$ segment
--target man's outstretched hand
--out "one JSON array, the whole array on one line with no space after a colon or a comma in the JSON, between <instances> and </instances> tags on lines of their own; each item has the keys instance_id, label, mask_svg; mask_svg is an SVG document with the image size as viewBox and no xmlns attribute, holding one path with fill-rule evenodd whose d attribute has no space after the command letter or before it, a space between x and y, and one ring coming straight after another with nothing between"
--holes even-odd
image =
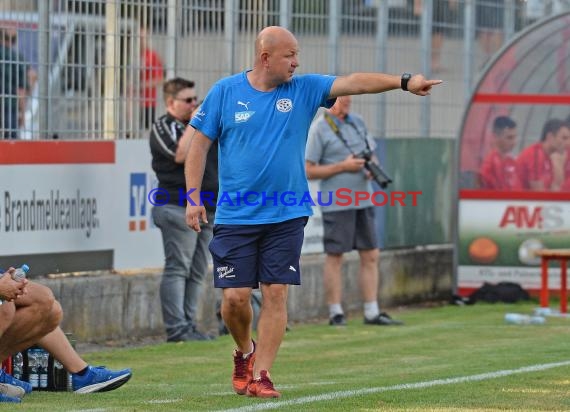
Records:
<instances>
[{"instance_id":1,"label":"man's outstretched hand","mask_svg":"<svg viewBox=\"0 0 570 412\"><path fill-rule=\"evenodd\" d=\"M424 96L430 95L430 92L433 86L439 85L444 81L440 80L427 80L424 76L420 74L415 74L417 75L412 76L408 82L407 87L409 92L417 95Z\"/></svg>"}]
</instances>

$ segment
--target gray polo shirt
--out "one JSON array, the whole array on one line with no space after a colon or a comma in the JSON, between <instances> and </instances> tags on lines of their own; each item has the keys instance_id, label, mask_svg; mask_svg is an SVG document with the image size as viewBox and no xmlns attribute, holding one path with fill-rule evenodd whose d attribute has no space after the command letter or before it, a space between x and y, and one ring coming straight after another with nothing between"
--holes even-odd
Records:
<instances>
[{"instance_id":1,"label":"gray polo shirt","mask_svg":"<svg viewBox=\"0 0 570 412\"><path fill-rule=\"evenodd\" d=\"M322 203L329 203L330 196L329 192L332 192L332 204L328 206L320 206L323 212L364 208L374 206L370 200L360 201L358 207L354 202L354 192L361 191L373 192L371 182L366 177L365 173L366 169L358 172L347 172L334 175L327 179L322 179L319 183L319 189ZM309 131L305 157L307 161L322 165L334 164L342 161L352 153L334 132L322 113L312 124ZM348 116L348 122L341 122L335 117L331 116L354 154L359 154L366 149L365 137L368 141L369 147L373 151L376 146L373 138L369 134L362 117L351 112ZM342 192L343 196L349 196L353 199L348 206L341 206L336 204L337 200L343 203L348 203L346 198L337 198L335 193L339 188L348 189ZM354 124L354 128L349 122Z\"/></svg>"}]
</instances>

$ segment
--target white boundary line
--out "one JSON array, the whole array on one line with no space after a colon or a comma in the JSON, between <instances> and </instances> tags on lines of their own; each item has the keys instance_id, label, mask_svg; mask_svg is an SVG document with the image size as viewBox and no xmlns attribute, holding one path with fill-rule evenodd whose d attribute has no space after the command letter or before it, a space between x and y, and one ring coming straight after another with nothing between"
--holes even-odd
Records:
<instances>
[{"instance_id":1,"label":"white boundary line","mask_svg":"<svg viewBox=\"0 0 570 412\"><path fill-rule=\"evenodd\" d=\"M282 401L275 401L232 409L222 410L225 412L235 412L258 411L274 409L282 407L306 404L329 400L333 400L383 392L426 388L435 386L446 385L468 382L480 381L518 374L540 371L570 365L570 361L564 361L560 362L541 364L524 367L516 369L504 370L460 377L453 378L439 379L429 381L363 389L355 390L340 391Z\"/></svg>"}]
</instances>

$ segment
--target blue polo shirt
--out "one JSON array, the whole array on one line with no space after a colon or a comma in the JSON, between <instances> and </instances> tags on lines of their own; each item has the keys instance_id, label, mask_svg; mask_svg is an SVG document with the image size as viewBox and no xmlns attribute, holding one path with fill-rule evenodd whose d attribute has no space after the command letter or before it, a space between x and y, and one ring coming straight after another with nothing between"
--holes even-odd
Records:
<instances>
[{"instance_id":1,"label":"blue polo shirt","mask_svg":"<svg viewBox=\"0 0 570 412\"><path fill-rule=\"evenodd\" d=\"M198 113L191 121L191 125L212 140L218 139L219 149L219 173L220 185L215 224L258 224L275 223L299 217L312 215L311 203L305 169L305 149L309 127L319 107L331 107L335 100L328 99L335 77L316 74L298 75L269 92L258 91L252 87L247 79L246 71L218 81L209 92Z\"/></svg>"}]
</instances>

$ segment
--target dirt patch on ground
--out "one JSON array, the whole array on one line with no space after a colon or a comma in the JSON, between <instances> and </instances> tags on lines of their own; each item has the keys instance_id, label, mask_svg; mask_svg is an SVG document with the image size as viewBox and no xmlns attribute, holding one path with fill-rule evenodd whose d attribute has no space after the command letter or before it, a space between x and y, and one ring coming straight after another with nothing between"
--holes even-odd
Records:
<instances>
[{"instance_id":1,"label":"dirt patch on ground","mask_svg":"<svg viewBox=\"0 0 570 412\"><path fill-rule=\"evenodd\" d=\"M76 351L81 354L85 353L98 352L120 348L132 348L160 344L166 342L166 337L162 335L160 336L141 337L127 340L113 340L102 343L82 342L76 344Z\"/></svg>"}]
</instances>

